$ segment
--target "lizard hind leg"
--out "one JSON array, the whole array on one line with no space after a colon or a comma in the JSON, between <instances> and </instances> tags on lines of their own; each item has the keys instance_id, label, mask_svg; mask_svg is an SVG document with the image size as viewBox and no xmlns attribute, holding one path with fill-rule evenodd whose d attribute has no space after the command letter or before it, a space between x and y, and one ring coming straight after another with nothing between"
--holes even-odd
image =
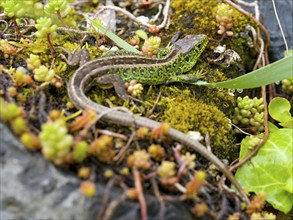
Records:
<instances>
[{"instance_id":1,"label":"lizard hind leg","mask_svg":"<svg viewBox=\"0 0 293 220\"><path fill-rule=\"evenodd\" d=\"M115 91L118 96L119 97L124 100L126 100L130 99L136 102L146 105L147 104L138 99L127 94L125 87L125 83L122 78L118 75L114 74L108 74L99 77L95 79L95 81L100 87L105 88L109 88L113 86L114 86Z\"/></svg>"},{"instance_id":2,"label":"lizard hind leg","mask_svg":"<svg viewBox=\"0 0 293 220\"><path fill-rule=\"evenodd\" d=\"M116 93L121 99L125 100L129 99L129 95L127 93L125 89L125 84L123 80L119 75L113 74L108 74L99 77L95 79L95 82L100 86L104 88L105 88L105 84L106 86L111 85L113 85Z\"/></svg>"}]
</instances>

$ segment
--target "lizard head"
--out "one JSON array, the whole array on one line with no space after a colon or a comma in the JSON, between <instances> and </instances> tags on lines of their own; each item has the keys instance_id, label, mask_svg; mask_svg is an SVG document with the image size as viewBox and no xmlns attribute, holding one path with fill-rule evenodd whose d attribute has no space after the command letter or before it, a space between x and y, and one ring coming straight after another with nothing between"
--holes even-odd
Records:
<instances>
[{"instance_id":1,"label":"lizard head","mask_svg":"<svg viewBox=\"0 0 293 220\"><path fill-rule=\"evenodd\" d=\"M208 42L208 38L206 35L202 34L198 35L188 35L181 39L177 40L174 44L176 46L180 48L183 54L186 54L190 52L195 49L198 51L203 51L206 46Z\"/></svg>"}]
</instances>

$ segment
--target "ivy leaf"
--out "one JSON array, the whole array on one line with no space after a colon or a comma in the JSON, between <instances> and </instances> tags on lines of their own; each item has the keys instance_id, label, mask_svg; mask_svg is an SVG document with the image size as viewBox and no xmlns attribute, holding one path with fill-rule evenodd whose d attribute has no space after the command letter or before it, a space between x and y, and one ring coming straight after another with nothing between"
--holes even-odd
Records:
<instances>
[{"instance_id":1,"label":"ivy leaf","mask_svg":"<svg viewBox=\"0 0 293 220\"><path fill-rule=\"evenodd\" d=\"M266 142L252 159L237 170L235 177L244 188L249 191L254 193L265 192L267 197L267 201L275 208L287 214L293 208L293 129L283 128L273 132L272 132ZM250 152L247 150L248 146L249 137L246 137L241 144L240 158L243 158Z\"/></svg>"}]
</instances>

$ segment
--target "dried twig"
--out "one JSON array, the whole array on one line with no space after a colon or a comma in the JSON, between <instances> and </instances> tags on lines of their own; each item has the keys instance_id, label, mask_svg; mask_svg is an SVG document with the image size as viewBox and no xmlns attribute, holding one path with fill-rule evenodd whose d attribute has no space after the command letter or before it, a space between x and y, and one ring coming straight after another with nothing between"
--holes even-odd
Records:
<instances>
[{"instance_id":1,"label":"dried twig","mask_svg":"<svg viewBox=\"0 0 293 220\"><path fill-rule=\"evenodd\" d=\"M3 34L7 31L9 27L8 22L4 20L0 20L0 22L4 23L5 25L5 27L2 32Z\"/></svg>"},{"instance_id":2,"label":"dried twig","mask_svg":"<svg viewBox=\"0 0 293 220\"><path fill-rule=\"evenodd\" d=\"M143 192L143 188L142 188L140 175L139 171L135 168L133 170L134 179L135 189L137 190L138 194L138 199L140 204L141 212L141 219L143 220L147 220L147 208L146 203Z\"/></svg>"},{"instance_id":3,"label":"dried twig","mask_svg":"<svg viewBox=\"0 0 293 220\"><path fill-rule=\"evenodd\" d=\"M240 0L235 0L233 1L240 5L242 5L248 7L254 7L258 4L257 3L256 1L252 2L247 2Z\"/></svg>"},{"instance_id":4,"label":"dried twig","mask_svg":"<svg viewBox=\"0 0 293 220\"><path fill-rule=\"evenodd\" d=\"M82 35L86 34L90 34L93 32L88 31L84 31L73 29L62 27L58 27L57 30L58 31L72 32L78 34Z\"/></svg>"},{"instance_id":5,"label":"dried twig","mask_svg":"<svg viewBox=\"0 0 293 220\"><path fill-rule=\"evenodd\" d=\"M39 121L43 123L46 122L47 118L47 114L45 110L46 100L46 96L44 92L42 91L40 91L40 96L38 104L38 117Z\"/></svg>"},{"instance_id":6,"label":"dried twig","mask_svg":"<svg viewBox=\"0 0 293 220\"><path fill-rule=\"evenodd\" d=\"M261 58L262 60L264 53L263 55L264 49L264 43L262 39L263 38L258 38L258 39L261 44L260 51L256 62L253 68L253 70L256 70L260 64Z\"/></svg>"},{"instance_id":7,"label":"dried twig","mask_svg":"<svg viewBox=\"0 0 293 220\"><path fill-rule=\"evenodd\" d=\"M54 58L54 49L53 45L51 41L50 34L47 34L47 38L49 45L52 58Z\"/></svg>"},{"instance_id":8,"label":"dried twig","mask_svg":"<svg viewBox=\"0 0 293 220\"><path fill-rule=\"evenodd\" d=\"M162 91L160 91L153 106L152 109L148 112L147 116L150 116L154 111L160 99Z\"/></svg>"},{"instance_id":9,"label":"dried twig","mask_svg":"<svg viewBox=\"0 0 293 220\"><path fill-rule=\"evenodd\" d=\"M108 130L102 129L98 129L97 127L96 132L97 133L98 133L110 136L117 138L119 138L126 141L127 139L128 141L128 137L127 136L120 133L115 132Z\"/></svg>"},{"instance_id":10,"label":"dried twig","mask_svg":"<svg viewBox=\"0 0 293 220\"><path fill-rule=\"evenodd\" d=\"M124 159L124 155L127 150L132 142L135 136L136 132L133 132L129 138L126 144L120 151L118 154L118 155L115 156L114 161L117 161L117 165L118 164Z\"/></svg>"},{"instance_id":11,"label":"dried twig","mask_svg":"<svg viewBox=\"0 0 293 220\"><path fill-rule=\"evenodd\" d=\"M117 199L112 201L109 205L105 212L105 214L103 218L99 220L110 219L111 219L111 215L112 215L114 209L123 201L127 198L127 196L125 192L124 194L123 194Z\"/></svg>"},{"instance_id":12,"label":"dried twig","mask_svg":"<svg viewBox=\"0 0 293 220\"><path fill-rule=\"evenodd\" d=\"M143 26L145 26L149 28L153 26L153 24L150 24L136 17L132 14L126 10L116 6L101 6L94 16L94 20L96 18L98 14L99 14L105 10L114 10L119 12L123 14L132 20L138 23ZM170 6L170 0L167 0L163 12L164 18L161 24L156 27L159 29L160 29L164 28L168 20L168 14Z\"/></svg>"},{"instance_id":13,"label":"dried twig","mask_svg":"<svg viewBox=\"0 0 293 220\"><path fill-rule=\"evenodd\" d=\"M165 208L165 204L163 199L161 195L160 194L158 186L156 181L155 178L151 178L152 187L153 187L155 195L157 198L160 204L160 208L158 216L159 216L159 220L163 220L164 218Z\"/></svg>"},{"instance_id":14,"label":"dried twig","mask_svg":"<svg viewBox=\"0 0 293 220\"><path fill-rule=\"evenodd\" d=\"M103 214L107 212L107 211L108 210L104 211L106 208L106 206L109 200L111 189L116 181L116 180L115 176L114 178L111 178L108 182L106 186L105 192L104 194L100 208L100 210L97 217L97 220L102 220L103 218Z\"/></svg>"},{"instance_id":15,"label":"dried twig","mask_svg":"<svg viewBox=\"0 0 293 220\"><path fill-rule=\"evenodd\" d=\"M247 132L246 132L239 127L234 124L230 122L230 126L231 125L240 131L244 134L249 135L247 136L252 136L252 134L251 134Z\"/></svg>"}]
</instances>

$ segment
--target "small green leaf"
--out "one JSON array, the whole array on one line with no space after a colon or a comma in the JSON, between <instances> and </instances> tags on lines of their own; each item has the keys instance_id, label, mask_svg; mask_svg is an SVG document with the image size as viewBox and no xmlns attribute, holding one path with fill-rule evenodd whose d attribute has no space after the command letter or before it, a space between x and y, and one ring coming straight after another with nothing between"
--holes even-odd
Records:
<instances>
[{"instance_id":1,"label":"small green leaf","mask_svg":"<svg viewBox=\"0 0 293 220\"><path fill-rule=\"evenodd\" d=\"M287 121L279 123L282 127L287 128L293 128L293 117L292 117Z\"/></svg>"},{"instance_id":2,"label":"small green leaf","mask_svg":"<svg viewBox=\"0 0 293 220\"><path fill-rule=\"evenodd\" d=\"M140 29L136 31L135 30L135 34L140 37L140 38L144 40L148 38L147 35L147 34L144 30Z\"/></svg>"},{"instance_id":3,"label":"small green leaf","mask_svg":"<svg viewBox=\"0 0 293 220\"><path fill-rule=\"evenodd\" d=\"M293 208L293 197L292 190L293 182L292 184L293 176L293 129L283 128L271 133L267 141L250 161L238 169L235 176L244 189L254 193L265 192L267 197L267 201L275 208L287 214ZM240 157L243 158L248 152L246 143L247 143L246 137L241 144L241 148Z\"/></svg>"},{"instance_id":4,"label":"small green leaf","mask_svg":"<svg viewBox=\"0 0 293 220\"><path fill-rule=\"evenodd\" d=\"M291 106L288 100L284 98L278 97L276 97L270 101L268 108L270 116L274 119L282 123L279 124L282 125L284 127L292 126L292 120L291 114L290 112Z\"/></svg>"}]
</instances>

